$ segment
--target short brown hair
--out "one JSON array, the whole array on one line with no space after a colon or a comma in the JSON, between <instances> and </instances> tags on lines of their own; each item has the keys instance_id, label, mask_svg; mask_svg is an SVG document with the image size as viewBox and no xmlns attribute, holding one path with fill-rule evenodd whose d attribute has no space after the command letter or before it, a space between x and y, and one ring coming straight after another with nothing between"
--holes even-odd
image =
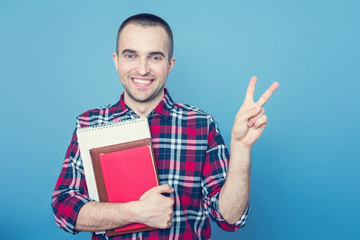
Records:
<instances>
[{"instance_id":1,"label":"short brown hair","mask_svg":"<svg viewBox=\"0 0 360 240\"><path fill-rule=\"evenodd\" d=\"M171 59L173 55L173 36L172 31L170 27L166 21L159 17L155 15L146 13L142 13L130 17L125 20L121 25L119 28L117 35L116 48L116 53L119 54L119 47L118 49L119 43L119 38L122 31L127 25L132 24L140 25L143 27L151 26L152 27L159 26L163 28L166 32L169 38L170 43L169 50L169 59Z\"/></svg>"}]
</instances>

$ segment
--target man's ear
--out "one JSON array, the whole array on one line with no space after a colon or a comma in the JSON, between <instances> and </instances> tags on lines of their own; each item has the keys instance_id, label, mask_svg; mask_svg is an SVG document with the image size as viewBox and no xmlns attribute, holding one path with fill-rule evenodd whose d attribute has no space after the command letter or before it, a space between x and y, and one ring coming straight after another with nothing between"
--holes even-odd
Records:
<instances>
[{"instance_id":1,"label":"man's ear","mask_svg":"<svg viewBox=\"0 0 360 240\"><path fill-rule=\"evenodd\" d=\"M118 70L118 57L117 53L113 53L113 59L117 72Z\"/></svg>"},{"instance_id":2,"label":"man's ear","mask_svg":"<svg viewBox=\"0 0 360 240\"><path fill-rule=\"evenodd\" d=\"M168 72L169 74L172 70L176 61L177 60L173 57L172 57L169 62Z\"/></svg>"}]
</instances>

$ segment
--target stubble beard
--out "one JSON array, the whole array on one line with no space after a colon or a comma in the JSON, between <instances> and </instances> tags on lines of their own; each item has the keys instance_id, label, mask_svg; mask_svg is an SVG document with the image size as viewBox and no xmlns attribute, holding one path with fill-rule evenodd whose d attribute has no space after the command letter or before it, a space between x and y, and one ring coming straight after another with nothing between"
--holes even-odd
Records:
<instances>
[{"instance_id":1,"label":"stubble beard","mask_svg":"<svg viewBox=\"0 0 360 240\"><path fill-rule=\"evenodd\" d=\"M160 86L159 86L152 91L149 95L150 96L146 96L143 98L137 97L128 87L123 84L122 84L126 93L131 100L135 102L142 103L142 104L150 102L153 100L164 91L164 85ZM131 79L130 81L132 81Z\"/></svg>"},{"instance_id":2,"label":"stubble beard","mask_svg":"<svg viewBox=\"0 0 360 240\"><path fill-rule=\"evenodd\" d=\"M156 89L148 96L144 98L139 98L133 95L131 91L124 87L125 90L128 96L134 101L141 103L145 103L150 102L156 98L161 92L162 90L163 92L163 87L158 89Z\"/></svg>"}]
</instances>

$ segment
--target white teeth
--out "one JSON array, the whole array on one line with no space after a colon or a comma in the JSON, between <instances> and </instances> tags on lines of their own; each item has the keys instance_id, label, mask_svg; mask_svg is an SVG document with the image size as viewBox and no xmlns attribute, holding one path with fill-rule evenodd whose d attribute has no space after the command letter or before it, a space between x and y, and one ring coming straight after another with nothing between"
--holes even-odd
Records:
<instances>
[{"instance_id":1,"label":"white teeth","mask_svg":"<svg viewBox=\"0 0 360 240\"><path fill-rule=\"evenodd\" d=\"M133 78L132 80L136 83L143 84L147 84L151 82L150 80L145 80L137 79Z\"/></svg>"}]
</instances>

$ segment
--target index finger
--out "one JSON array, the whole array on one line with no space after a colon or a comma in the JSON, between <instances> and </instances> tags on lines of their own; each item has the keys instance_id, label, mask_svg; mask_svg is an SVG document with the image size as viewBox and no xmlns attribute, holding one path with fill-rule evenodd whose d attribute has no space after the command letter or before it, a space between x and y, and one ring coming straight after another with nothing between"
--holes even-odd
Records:
<instances>
[{"instance_id":1,"label":"index finger","mask_svg":"<svg viewBox=\"0 0 360 240\"><path fill-rule=\"evenodd\" d=\"M257 103L258 104L261 106L263 106L268 100L275 91L279 86L279 83L278 82L274 82L265 92L260 98Z\"/></svg>"},{"instance_id":2,"label":"index finger","mask_svg":"<svg viewBox=\"0 0 360 240\"><path fill-rule=\"evenodd\" d=\"M248 100L254 101L253 100L253 98L256 84L257 80L258 79L254 76L252 77L251 77L247 90L245 99Z\"/></svg>"}]
</instances>

